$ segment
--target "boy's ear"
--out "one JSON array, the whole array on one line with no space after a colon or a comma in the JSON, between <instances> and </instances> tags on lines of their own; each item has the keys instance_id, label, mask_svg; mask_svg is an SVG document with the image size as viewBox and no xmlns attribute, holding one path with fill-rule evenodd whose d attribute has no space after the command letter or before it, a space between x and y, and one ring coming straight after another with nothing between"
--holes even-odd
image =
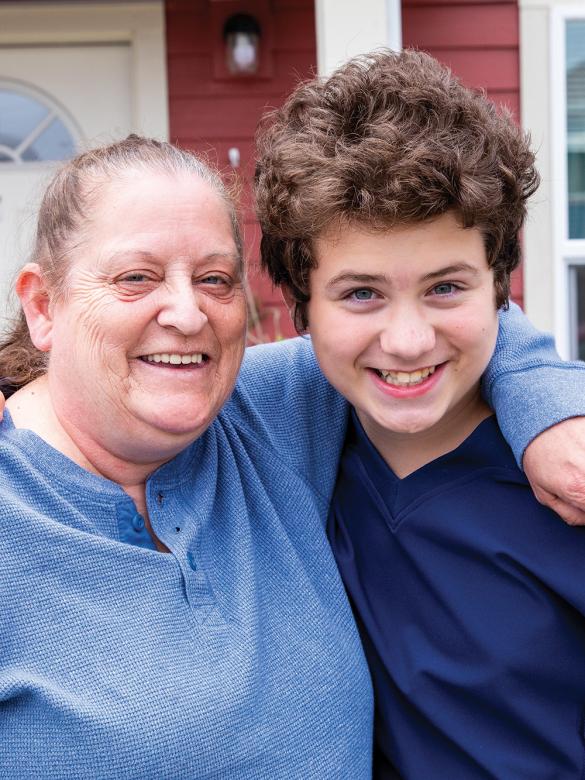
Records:
<instances>
[{"instance_id":1,"label":"boy's ear","mask_svg":"<svg viewBox=\"0 0 585 780\"><path fill-rule=\"evenodd\" d=\"M52 322L49 296L45 281L40 266L36 263L28 263L21 270L16 281L15 289L21 303L27 322L31 339L35 347L41 351L46 352L50 350L52 345Z\"/></svg>"},{"instance_id":2,"label":"boy's ear","mask_svg":"<svg viewBox=\"0 0 585 780\"><path fill-rule=\"evenodd\" d=\"M281 287L281 293L290 316L296 328L297 325L295 315L297 308L297 301L290 287L283 284ZM296 330L299 333L309 333L309 328L307 323L307 327L301 331Z\"/></svg>"},{"instance_id":3,"label":"boy's ear","mask_svg":"<svg viewBox=\"0 0 585 780\"><path fill-rule=\"evenodd\" d=\"M296 304L294 296L290 288L286 285L281 285L281 293L292 320L294 320L295 303Z\"/></svg>"}]
</instances>

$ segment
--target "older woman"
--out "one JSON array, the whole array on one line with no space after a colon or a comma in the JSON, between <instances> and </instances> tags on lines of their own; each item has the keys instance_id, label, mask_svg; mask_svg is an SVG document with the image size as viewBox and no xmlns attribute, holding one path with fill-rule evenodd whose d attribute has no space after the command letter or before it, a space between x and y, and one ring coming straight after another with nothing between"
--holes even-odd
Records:
<instances>
[{"instance_id":1,"label":"older woman","mask_svg":"<svg viewBox=\"0 0 585 780\"><path fill-rule=\"evenodd\" d=\"M218 416L235 383L244 348L246 314L239 237L233 208L218 178L192 156L163 144L133 138L86 154L66 165L47 190L41 209L34 260L21 271L17 284L35 351L13 338L13 357L36 356L38 377L10 398L0 438L0 564L0 776L8 778L316 778L368 778L371 760L371 699L369 679L348 605L322 528L327 499L317 488L331 484L335 464L302 459L298 446L281 430L261 430L255 405L286 401L286 377L267 395L264 376L248 371L246 389ZM305 429L312 450L334 422L324 418L310 428L291 408L287 422ZM315 392L322 404L328 399L322 388ZM45 372L40 357L51 353Z\"/></svg>"},{"instance_id":2,"label":"older woman","mask_svg":"<svg viewBox=\"0 0 585 780\"><path fill-rule=\"evenodd\" d=\"M538 184L533 155L521 130L480 95L464 87L427 54L381 52L347 63L327 80L300 85L261 139L258 185L264 261L275 281L285 282L301 326L309 327L322 372L353 406L327 530L359 624L374 683L376 724L374 777L549 780L584 776L585 533L570 527L536 501L480 391L480 379L494 350L498 331L498 309L507 305L511 273L519 261L519 237L528 199ZM567 385L559 383L555 395L564 396Z\"/></svg>"},{"instance_id":3,"label":"older woman","mask_svg":"<svg viewBox=\"0 0 585 780\"><path fill-rule=\"evenodd\" d=\"M323 528L346 424L346 404L321 376L307 340L257 349L248 355L234 390L246 332L239 236L233 208L218 179L189 154L152 141L132 138L74 159L56 176L43 201L33 262L23 269L16 283L28 324L9 337L0 353L1 373L14 385L35 378L10 398L0 437L0 481L4 518L0 528L0 776L14 778L210 778L354 780L371 776L371 701L370 681L351 614ZM525 345L535 338L513 312L507 336ZM528 379L514 372L506 386L516 393Z\"/></svg>"}]
</instances>

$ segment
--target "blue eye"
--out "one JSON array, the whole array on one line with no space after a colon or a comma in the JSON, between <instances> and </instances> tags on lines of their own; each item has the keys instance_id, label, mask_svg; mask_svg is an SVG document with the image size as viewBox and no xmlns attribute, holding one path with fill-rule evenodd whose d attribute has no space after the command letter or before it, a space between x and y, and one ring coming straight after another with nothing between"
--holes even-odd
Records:
<instances>
[{"instance_id":1,"label":"blue eye","mask_svg":"<svg viewBox=\"0 0 585 780\"><path fill-rule=\"evenodd\" d=\"M432 291L434 295L442 296L451 294L458 288L452 283L442 283L435 286Z\"/></svg>"},{"instance_id":2,"label":"blue eye","mask_svg":"<svg viewBox=\"0 0 585 780\"><path fill-rule=\"evenodd\" d=\"M132 273L125 276L121 281L128 282L144 282L147 278L145 274L140 273L136 272L137 273Z\"/></svg>"},{"instance_id":3,"label":"blue eye","mask_svg":"<svg viewBox=\"0 0 585 780\"><path fill-rule=\"evenodd\" d=\"M365 288L352 291L351 295L355 300L362 301L367 301L372 300L374 294L372 290Z\"/></svg>"}]
</instances>

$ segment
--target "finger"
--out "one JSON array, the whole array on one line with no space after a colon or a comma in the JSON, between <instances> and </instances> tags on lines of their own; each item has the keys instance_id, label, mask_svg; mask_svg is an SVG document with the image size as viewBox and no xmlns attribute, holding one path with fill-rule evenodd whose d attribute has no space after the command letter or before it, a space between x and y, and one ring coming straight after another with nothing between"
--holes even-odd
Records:
<instances>
[{"instance_id":1,"label":"finger","mask_svg":"<svg viewBox=\"0 0 585 780\"><path fill-rule=\"evenodd\" d=\"M548 491L540 486L534 484L530 482L531 487L536 498L539 502L544 505L552 508L552 503L559 500L558 496Z\"/></svg>"},{"instance_id":2,"label":"finger","mask_svg":"<svg viewBox=\"0 0 585 780\"><path fill-rule=\"evenodd\" d=\"M572 505L581 510L585 510L585 478L581 470L572 469L575 473L569 474L564 481L564 485L556 491L564 501Z\"/></svg>"},{"instance_id":3,"label":"finger","mask_svg":"<svg viewBox=\"0 0 585 780\"><path fill-rule=\"evenodd\" d=\"M585 525L585 511L578 508L573 505L566 502L558 497L548 494L549 498L540 502L552 509L556 513L568 524L572 526L581 526Z\"/></svg>"}]
</instances>

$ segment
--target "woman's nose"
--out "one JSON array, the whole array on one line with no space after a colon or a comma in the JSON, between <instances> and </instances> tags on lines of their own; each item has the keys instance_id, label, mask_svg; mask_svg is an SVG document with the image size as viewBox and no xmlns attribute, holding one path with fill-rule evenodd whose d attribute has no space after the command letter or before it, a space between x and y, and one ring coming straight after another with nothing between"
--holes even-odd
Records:
<instances>
[{"instance_id":1,"label":"woman's nose","mask_svg":"<svg viewBox=\"0 0 585 780\"><path fill-rule=\"evenodd\" d=\"M405 361L413 361L429 353L434 349L436 342L435 328L423 315L412 310L407 311L403 310L387 318L380 334L380 347L387 355L392 355Z\"/></svg>"},{"instance_id":2,"label":"woman's nose","mask_svg":"<svg viewBox=\"0 0 585 780\"><path fill-rule=\"evenodd\" d=\"M162 327L175 329L183 335L193 335L201 331L208 321L207 315L201 307L201 297L191 282L187 284L175 285L164 292L165 297L158 314L157 321Z\"/></svg>"}]
</instances>

